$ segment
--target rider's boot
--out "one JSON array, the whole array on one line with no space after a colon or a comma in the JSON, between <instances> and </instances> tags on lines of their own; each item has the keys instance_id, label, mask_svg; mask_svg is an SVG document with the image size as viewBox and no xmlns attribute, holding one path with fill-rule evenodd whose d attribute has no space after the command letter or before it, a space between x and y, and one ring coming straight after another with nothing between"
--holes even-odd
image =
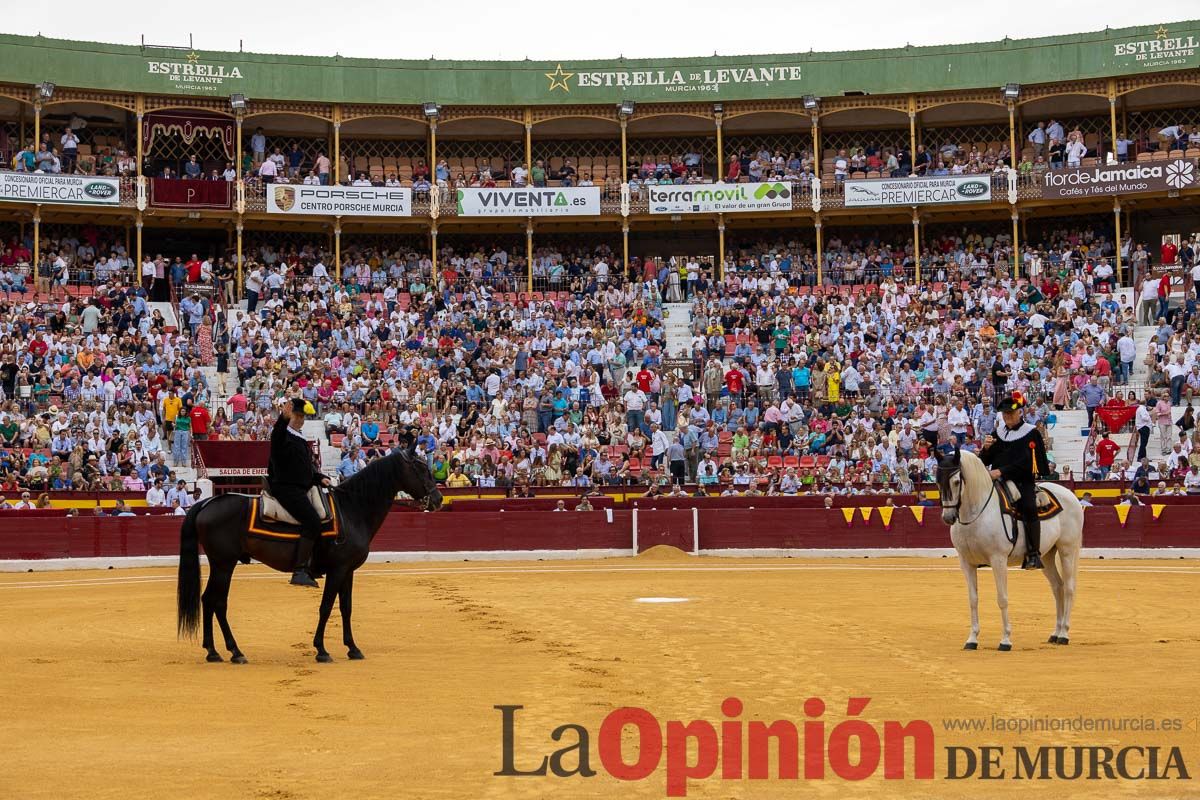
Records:
<instances>
[{"instance_id":1,"label":"rider's boot","mask_svg":"<svg viewBox=\"0 0 1200 800\"><path fill-rule=\"evenodd\" d=\"M1040 553L1040 520L1035 512L1025 520L1027 552L1022 565L1022 569L1040 569L1044 568Z\"/></svg>"},{"instance_id":2,"label":"rider's boot","mask_svg":"<svg viewBox=\"0 0 1200 800\"><path fill-rule=\"evenodd\" d=\"M315 588L319 588L319 584L314 580L310 573L311 567L311 560L314 548L314 541L307 537L301 537L298 544L294 566L290 584Z\"/></svg>"}]
</instances>

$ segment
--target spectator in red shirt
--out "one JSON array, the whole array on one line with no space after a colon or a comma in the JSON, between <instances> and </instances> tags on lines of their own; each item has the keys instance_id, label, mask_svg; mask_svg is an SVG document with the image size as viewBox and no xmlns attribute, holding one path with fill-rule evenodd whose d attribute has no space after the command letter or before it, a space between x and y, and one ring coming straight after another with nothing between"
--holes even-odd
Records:
<instances>
[{"instance_id":1,"label":"spectator in red shirt","mask_svg":"<svg viewBox=\"0 0 1200 800\"><path fill-rule=\"evenodd\" d=\"M738 368L734 366L727 371L724 377L726 387L731 397L740 405L740 400L744 386L744 376Z\"/></svg>"},{"instance_id":2,"label":"spectator in red shirt","mask_svg":"<svg viewBox=\"0 0 1200 800\"><path fill-rule=\"evenodd\" d=\"M1171 290L1171 277L1170 273L1164 272L1160 279L1157 292L1158 298L1158 311L1157 316L1165 320L1169 309L1169 302Z\"/></svg>"},{"instance_id":3,"label":"spectator in red shirt","mask_svg":"<svg viewBox=\"0 0 1200 800\"><path fill-rule=\"evenodd\" d=\"M653 374L647 369L644 368L636 374L635 379L640 390L648 395L651 393L651 386L653 378Z\"/></svg>"},{"instance_id":4,"label":"spectator in red shirt","mask_svg":"<svg viewBox=\"0 0 1200 800\"><path fill-rule=\"evenodd\" d=\"M30 343L28 349L31 354L36 358L40 359L44 357L48 350L48 345L44 340L44 334L41 332L37 332L34 339Z\"/></svg>"},{"instance_id":5,"label":"spectator in red shirt","mask_svg":"<svg viewBox=\"0 0 1200 800\"><path fill-rule=\"evenodd\" d=\"M197 254L193 253L191 258L186 264L188 283L199 283L201 275L201 262L198 258Z\"/></svg>"},{"instance_id":6,"label":"spectator in red shirt","mask_svg":"<svg viewBox=\"0 0 1200 800\"><path fill-rule=\"evenodd\" d=\"M1113 466L1116 457L1120 450L1120 446L1113 441L1107 433L1096 443L1097 469L1101 480L1106 479Z\"/></svg>"},{"instance_id":7,"label":"spectator in red shirt","mask_svg":"<svg viewBox=\"0 0 1200 800\"><path fill-rule=\"evenodd\" d=\"M1163 266L1174 265L1178 253L1178 247L1172 241L1168 240L1161 245L1161 263Z\"/></svg>"},{"instance_id":8,"label":"spectator in red shirt","mask_svg":"<svg viewBox=\"0 0 1200 800\"><path fill-rule=\"evenodd\" d=\"M191 408L190 413L193 440L206 440L208 437L211 420L208 410L202 405L197 404Z\"/></svg>"}]
</instances>

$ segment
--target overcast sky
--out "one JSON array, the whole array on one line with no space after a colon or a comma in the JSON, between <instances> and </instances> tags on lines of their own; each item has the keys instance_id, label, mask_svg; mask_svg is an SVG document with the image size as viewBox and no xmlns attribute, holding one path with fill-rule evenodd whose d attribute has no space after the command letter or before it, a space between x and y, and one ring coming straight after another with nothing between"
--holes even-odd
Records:
<instances>
[{"instance_id":1,"label":"overcast sky","mask_svg":"<svg viewBox=\"0 0 1200 800\"><path fill-rule=\"evenodd\" d=\"M1200 15L1195 0L1168 7L1112 0L1045 0L1029 5L993 5L863 0L844 5L768 0L749 3L718 0L606 0L597 3L532 0L459 0L438 2L397 0L301 0L265 5L237 0L205 0L195 3L110 0L98 6L91 0L57 0L42 14L7 14L0 26L4 32L129 44L146 43L187 46L190 33L197 49L254 52L365 57L536 60L668 56L672 57L846 50L961 43L1064 34L1161 23ZM809 9L818 9L819 19L810 19Z\"/></svg>"}]
</instances>

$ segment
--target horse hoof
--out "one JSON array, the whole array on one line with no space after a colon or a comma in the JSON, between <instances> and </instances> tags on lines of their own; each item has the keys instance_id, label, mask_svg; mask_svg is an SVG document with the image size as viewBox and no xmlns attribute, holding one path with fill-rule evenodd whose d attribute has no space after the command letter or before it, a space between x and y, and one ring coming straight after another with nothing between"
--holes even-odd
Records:
<instances>
[{"instance_id":1,"label":"horse hoof","mask_svg":"<svg viewBox=\"0 0 1200 800\"><path fill-rule=\"evenodd\" d=\"M348 650L348 658L351 660L364 660L365 656L361 650L358 649Z\"/></svg>"},{"instance_id":2,"label":"horse hoof","mask_svg":"<svg viewBox=\"0 0 1200 800\"><path fill-rule=\"evenodd\" d=\"M1066 637L1058 637L1057 644L1060 645L1064 645L1064 646L1069 644L1069 639Z\"/></svg>"},{"instance_id":3,"label":"horse hoof","mask_svg":"<svg viewBox=\"0 0 1200 800\"><path fill-rule=\"evenodd\" d=\"M1051 635L1048 640L1048 643L1055 644L1059 643L1059 637L1056 635Z\"/></svg>"},{"instance_id":4,"label":"horse hoof","mask_svg":"<svg viewBox=\"0 0 1200 800\"><path fill-rule=\"evenodd\" d=\"M978 643L974 642L969 642L964 645L963 649L966 650L973 651L978 649Z\"/></svg>"},{"instance_id":5,"label":"horse hoof","mask_svg":"<svg viewBox=\"0 0 1200 800\"><path fill-rule=\"evenodd\" d=\"M239 653L232 656L229 663L236 664L247 664L248 662L246 658L243 654Z\"/></svg>"},{"instance_id":6,"label":"horse hoof","mask_svg":"<svg viewBox=\"0 0 1200 800\"><path fill-rule=\"evenodd\" d=\"M319 663L333 663L333 657L327 653L323 653L316 656L316 661Z\"/></svg>"},{"instance_id":7,"label":"horse hoof","mask_svg":"<svg viewBox=\"0 0 1200 800\"><path fill-rule=\"evenodd\" d=\"M998 645L998 650L1002 652L1007 652L1012 650L1012 645L1009 643L1002 643Z\"/></svg>"},{"instance_id":8,"label":"horse hoof","mask_svg":"<svg viewBox=\"0 0 1200 800\"><path fill-rule=\"evenodd\" d=\"M206 657L206 661L210 663L214 663L223 662L223 657L219 654L215 652L210 652Z\"/></svg>"}]
</instances>

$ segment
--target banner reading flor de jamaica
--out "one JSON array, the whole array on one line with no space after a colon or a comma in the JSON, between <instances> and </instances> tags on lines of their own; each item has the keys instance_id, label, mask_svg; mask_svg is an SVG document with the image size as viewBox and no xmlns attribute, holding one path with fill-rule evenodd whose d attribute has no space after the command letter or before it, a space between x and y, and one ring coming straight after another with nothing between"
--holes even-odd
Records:
<instances>
[{"instance_id":1,"label":"banner reading flor de jamaica","mask_svg":"<svg viewBox=\"0 0 1200 800\"><path fill-rule=\"evenodd\" d=\"M536 216L583 216L600 214L600 187L526 187L522 188L466 188L457 190L457 212L459 216L511 216L515 217Z\"/></svg>"},{"instance_id":2,"label":"banner reading flor de jamaica","mask_svg":"<svg viewBox=\"0 0 1200 800\"><path fill-rule=\"evenodd\" d=\"M275 184L267 187L267 209L269 213L322 215L327 216L410 216L412 212L412 189L393 187L372 187Z\"/></svg>"},{"instance_id":3,"label":"banner reading flor de jamaica","mask_svg":"<svg viewBox=\"0 0 1200 800\"><path fill-rule=\"evenodd\" d=\"M0 201L58 204L120 205L119 179L110 177L12 172L0 172Z\"/></svg>"},{"instance_id":4,"label":"banner reading flor de jamaica","mask_svg":"<svg viewBox=\"0 0 1200 800\"><path fill-rule=\"evenodd\" d=\"M906 206L971 202L987 202L992 200L992 187L989 175L970 175L921 178L914 178L849 180L845 182L845 206L850 207L879 206Z\"/></svg>"},{"instance_id":5,"label":"banner reading flor de jamaica","mask_svg":"<svg viewBox=\"0 0 1200 800\"><path fill-rule=\"evenodd\" d=\"M782 182L766 182L768 183L679 185L647 186L650 213L665 214L771 211L791 211L793 189L790 184Z\"/></svg>"},{"instance_id":6,"label":"banner reading flor de jamaica","mask_svg":"<svg viewBox=\"0 0 1200 800\"><path fill-rule=\"evenodd\" d=\"M1041 190L1043 198L1071 198L1118 195L1160 191L1181 190L1191 188L1197 183L1197 172L1193 160L1173 159L1169 161L1149 162L1049 171L1042 176Z\"/></svg>"}]
</instances>

